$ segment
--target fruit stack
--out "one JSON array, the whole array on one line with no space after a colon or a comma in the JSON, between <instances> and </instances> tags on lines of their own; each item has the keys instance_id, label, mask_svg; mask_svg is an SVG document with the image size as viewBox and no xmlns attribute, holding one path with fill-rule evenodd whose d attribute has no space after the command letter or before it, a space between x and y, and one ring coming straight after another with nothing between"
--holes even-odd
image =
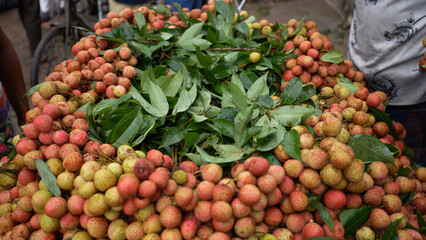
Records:
<instances>
[{"instance_id":1,"label":"fruit stack","mask_svg":"<svg viewBox=\"0 0 426 240\"><path fill-rule=\"evenodd\" d=\"M237 15L229 1L211 0L200 9L172 11L170 6L161 5L155 10L146 7L109 14L95 25L94 31L71 47L76 58L64 61L38 85L29 91L34 108L27 112L23 134L14 138L15 151L0 161L0 239L129 239L160 240L198 239L205 240L248 239L277 240L292 239L423 239L425 235L426 168L412 162L413 152L403 141L407 134L401 123L391 121L385 113L387 98L383 92L368 92L361 72L355 71L351 60L343 59L341 53L332 50L330 41L316 29L316 22L291 19L285 24L272 24L265 20L257 22L245 12Z\"/></svg>"}]
</instances>

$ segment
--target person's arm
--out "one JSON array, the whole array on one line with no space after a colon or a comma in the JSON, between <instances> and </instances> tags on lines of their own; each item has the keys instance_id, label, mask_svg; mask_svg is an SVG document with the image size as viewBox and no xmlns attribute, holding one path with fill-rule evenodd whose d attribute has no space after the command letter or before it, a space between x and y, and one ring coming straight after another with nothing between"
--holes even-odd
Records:
<instances>
[{"instance_id":1,"label":"person's arm","mask_svg":"<svg viewBox=\"0 0 426 240\"><path fill-rule=\"evenodd\" d=\"M23 96L26 91L25 85L20 62L11 42L3 31L0 26L0 57L1 61L0 68L0 80L5 90L7 96L11 105L16 113L18 120L18 124L21 125L25 124L26 121L25 116L27 110L29 110L29 105L27 97Z\"/></svg>"}]
</instances>

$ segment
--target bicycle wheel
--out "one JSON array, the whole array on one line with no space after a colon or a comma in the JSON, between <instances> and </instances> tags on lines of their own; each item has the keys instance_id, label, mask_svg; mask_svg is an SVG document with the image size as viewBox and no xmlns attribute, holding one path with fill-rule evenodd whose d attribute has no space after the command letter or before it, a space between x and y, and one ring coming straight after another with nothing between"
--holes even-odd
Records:
<instances>
[{"instance_id":1,"label":"bicycle wheel","mask_svg":"<svg viewBox=\"0 0 426 240\"><path fill-rule=\"evenodd\" d=\"M67 45L65 42L65 34L66 30L65 27L61 27L54 30L48 33L40 42L37 47L34 55L32 64L31 69L30 79L31 87L38 84L40 82L42 82L47 75L54 71L55 66L65 60L73 57L71 49L75 41L72 37L69 37Z\"/></svg>"}]
</instances>

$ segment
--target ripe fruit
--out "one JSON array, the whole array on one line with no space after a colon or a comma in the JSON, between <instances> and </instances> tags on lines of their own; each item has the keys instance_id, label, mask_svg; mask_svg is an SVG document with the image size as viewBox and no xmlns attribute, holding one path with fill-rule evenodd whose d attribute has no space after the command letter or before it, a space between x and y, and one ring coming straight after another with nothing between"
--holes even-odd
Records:
<instances>
[{"instance_id":1,"label":"ripe fruit","mask_svg":"<svg viewBox=\"0 0 426 240\"><path fill-rule=\"evenodd\" d=\"M323 199L325 206L329 208L334 210L342 208L346 205L346 196L342 191L334 189L331 189L326 192L325 193Z\"/></svg>"},{"instance_id":2,"label":"ripe fruit","mask_svg":"<svg viewBox=\"0 0 426 240\"><path fill-rule=\"evenodd\" d=\"M379 230L380 229L385 229L390 223L390 218L388 214L383 210L378 208L375 209L374 208L370 215L370 218L369 218L371 226L375 229Z\"/></svg>"}]
</instances>

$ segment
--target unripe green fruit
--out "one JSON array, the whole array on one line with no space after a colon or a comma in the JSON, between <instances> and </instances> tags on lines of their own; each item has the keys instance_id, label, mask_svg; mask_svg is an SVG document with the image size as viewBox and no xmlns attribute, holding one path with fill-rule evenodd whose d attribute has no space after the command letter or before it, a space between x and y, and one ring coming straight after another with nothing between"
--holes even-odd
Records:
<instances>
[{"instance_id":1,"label":"unripe green fruit","mask_svg":"<svg viewBox=\"0 0 426 240\"><path fill-rule=\"evenodd\" d=\"M250 52L249 59L252 63L256 63L260 60L261 56L258 52L252 52L251 54Z\"/></svg>"},{"instance_id":2,"label":"unripe green fruit","mask_svg":"<svg viewBox=\"0 0 426 240\"><path fill-rule=\"evenodd\" d=\"M135 152L133 148L131 146L127 145L122 145L118 147L117 151L117 155L121 160L125 160L127 157L132 156L133 156Z\"/></svg>"},{"instance_id":3,"label":"unripe green fruit","mask_svg":"<svg viewBox=\"0 0 426 240\"><path fill-rule=\"evenodd\" d=\"M187 173L182 170L178 170L174 172L172 176L173 180L175 180L177 184L182 184L186 183L188 179L187 174Z\"/></svg>"}]
</instances>

